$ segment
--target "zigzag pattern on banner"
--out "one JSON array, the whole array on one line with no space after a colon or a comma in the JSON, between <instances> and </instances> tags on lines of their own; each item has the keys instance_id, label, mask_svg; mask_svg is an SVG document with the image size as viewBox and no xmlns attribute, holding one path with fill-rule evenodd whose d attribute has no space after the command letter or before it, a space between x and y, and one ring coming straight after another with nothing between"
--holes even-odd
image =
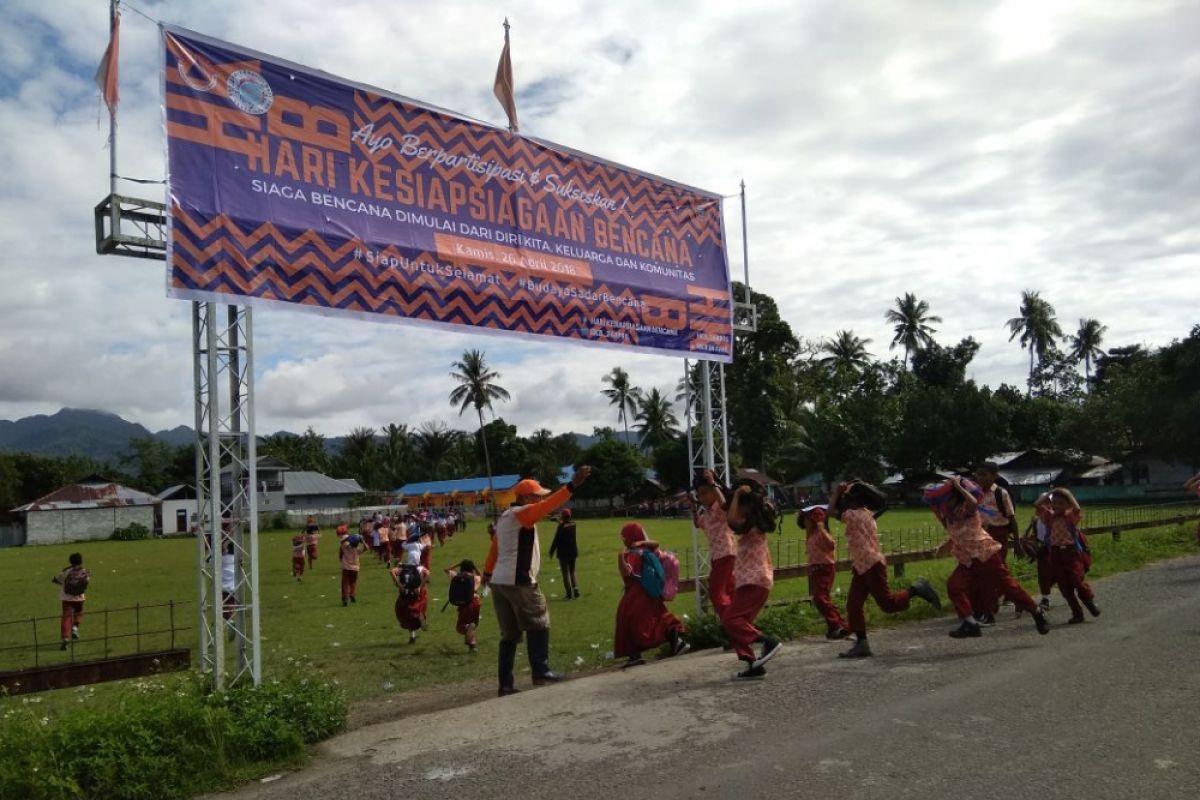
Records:
<instances>
[{"instance_id":1,"label":"zigzag pattern on banner","mask_svg":"<svg viewBox=\"0 0 1200 800\"><path fill-rule=\"evenodd\" d=\"M560 197L556 202L589 215L618 213L627 218L630 226L721 246L720 205L715 199L703 198L698 205L696 195L670 185L578 157L564 157L539 144L459 121L425 109L362 91L355 91L354 129L373 123L373 137L391 137L396 146L380 148L374 153L361 141L354 142L358 154L378 165L388 161L405 170L414 169L413 160L400 155L397 148L405 135L419 135L423 145L438 148L455 155L477 154L482 161L494 160L511 168L523 169L527 174L537 170L550 171L564 179L570 180L585 193L599 190L605 196L626 198L629 204L618 212L609 212L583 201ZM467 181L483 188L491 179L465 169L426 162L441 178Z\"/></svg>"},{"instance_id":2,"label":"zigzag pattern on banner","mask_svg":"<svg viewBox=\"0 0 1200 800\"><path fill-rule=\"evenodd\" d=\"M496 283L476 283L440 277L420 270L403 272L358 261L356 252L363 244L344 240L333 246L311 230L289 237L269 222L246 232L224 214L209 220L198 219L174 206L172 284L178 288L233 294L349 311L359 311L472 326L584 339L582 329L591 328L590 319L601 311L605 317L634 324L643 321L634 308L528 291L522 276L502 270ZM594 289L632 302L638 296L628 288L616 290L602 284ZM409 261L434 270L437 261L423 252ZM404 259L403 251L390 246L379 251L382 258ZM637 330L627 330L628 344L638 344ZM728 323L728 318L714 315L710 321ZM698 342L690 341L689 349L697 349Z\"/></svg>"}]
</instances>

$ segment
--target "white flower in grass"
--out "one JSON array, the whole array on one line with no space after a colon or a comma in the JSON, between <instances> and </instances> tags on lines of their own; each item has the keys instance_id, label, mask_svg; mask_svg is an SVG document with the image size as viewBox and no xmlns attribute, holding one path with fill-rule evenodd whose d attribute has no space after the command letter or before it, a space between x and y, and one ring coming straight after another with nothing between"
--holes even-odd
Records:
<instances>
[{"instance_id":1,"label":"white flower in grass","mask_svg":"<svg viewBox=\"0 0 1200 800\"><path fill-rule=\"evenodd\" d=\"M331 642L331 647L339 647L341 646L340 642Z\"/></svg>"},{"instance_id":2,"label":"white flower in grass","mask_svg":"<svg viewBox=\"0 0 1200 800\"><path fill-rule=\"evenodd\" d=\"M597 643L593 643L589 646L593 649L599 649L600 645Z\"/></svg>"},{"instance_id":3,"label":"white flower in grass","mask_svg":"<svg viewBox=\"0 0 1200 800\"><path fill-rule=\"evenodd\" d=\"M584 660L582 656L577 655L574 660L575 666L581 666L584 664Z\"/></svg>"}]
</instances>

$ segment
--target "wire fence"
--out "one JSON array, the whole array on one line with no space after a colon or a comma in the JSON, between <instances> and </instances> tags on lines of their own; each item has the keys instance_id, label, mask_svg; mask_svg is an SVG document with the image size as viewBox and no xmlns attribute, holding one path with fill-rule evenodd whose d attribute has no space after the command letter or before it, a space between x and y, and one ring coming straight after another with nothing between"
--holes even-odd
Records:
<instances>
[{"instance_id":1,"label":"wire fence","mask_svg":"<svg viewBox=\"0 0 1200 800\"><path fill-rule=\"evenodd\" d=\"M65 665L177 648L185 640L184 633L191 630L190 626L181 624L181 620L189 618L190 601L172 601L166 603L90 610L85 607L78 629L78 638L62 639L62 615L0 621L0 671Z\"/></svg>"}]
</instances>

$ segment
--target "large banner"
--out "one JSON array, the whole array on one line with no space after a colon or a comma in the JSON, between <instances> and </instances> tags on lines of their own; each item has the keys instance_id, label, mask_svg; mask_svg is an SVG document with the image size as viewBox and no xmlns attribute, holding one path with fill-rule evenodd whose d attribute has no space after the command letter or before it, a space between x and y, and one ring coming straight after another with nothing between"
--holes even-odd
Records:
<instances>
[{"instance_id":1,"label":"large banner","mask_svg":"<svg viewBox=\"0 0 1200 800\"><path fill-rule=\"evenodd\" d=\"M732 309L720 196L649 175L178 28L164 27L164 110L169 166L168 293L174 297L235 303L271 302L331 313L570 340L726 362L732 354Z\"/></svg>"}]
</instances>

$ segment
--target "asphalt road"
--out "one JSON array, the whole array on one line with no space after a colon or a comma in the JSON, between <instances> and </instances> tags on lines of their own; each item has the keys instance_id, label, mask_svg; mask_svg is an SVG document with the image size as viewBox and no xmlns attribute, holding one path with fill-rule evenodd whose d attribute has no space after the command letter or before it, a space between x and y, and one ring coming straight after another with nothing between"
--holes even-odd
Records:
<instances>
[{"instance_id":1,"label":"asphalt road","mask_svg":"<svg viewBox=\"0 0 1200 800\"><path fill-rule=\"evenodd\" d=\"M913 624L871 635L875 659L846 663L835 655L845 645L815 639L792 642L770 665L766 681L745 685L728 680L736 661L731 655L703 652L621 673L611 672L505 698L365 727L329 741L309 768L270 783L252 785L225 797L244 800L414 797L486 800L493 798L730 798L787 797L955 800L1200 798L1200 557L1159 564L1096 583L1102 616L1081 626L1065 626L1069 612L1056 596L1051 634L1038 637L1029 618L1014 620L1010 611L979 640L948 639L949 620Z\"/></svg>"}]
</instances>

